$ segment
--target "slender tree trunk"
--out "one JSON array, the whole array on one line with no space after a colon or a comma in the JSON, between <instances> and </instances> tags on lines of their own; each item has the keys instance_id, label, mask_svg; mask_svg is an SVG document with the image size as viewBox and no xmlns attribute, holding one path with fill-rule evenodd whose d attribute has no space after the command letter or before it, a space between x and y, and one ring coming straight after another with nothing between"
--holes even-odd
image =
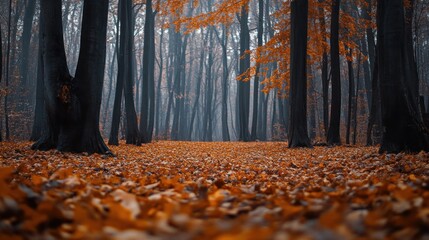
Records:
<instances>
[{"instance_id":1,"label":"slender tree trunk","mask_svg":"<svg viewBox=\"0 0 429 240\"><path fill-rule=\"evenodd\" d=\"M238 104L239 129L239 140L244 141L250 141L249 127L250 89L250 81L239 81L238 84ZM245 5L243 6L241 11L240 20L240 70L239 74L242 75L246 73L250 66L250 56L246 53L250 48L250 36L248 24L248 12Z\"/></svg>"},{"instance_id":2,"label":"slender tree trunk","mask_svg":"<svg viewBox=\"0 0 429 240\"><path fill-rule=\"evenodd\" d=\"M360 94L360 81L361 61L361 55L359 54L357 65L356 88L355 98L354 100L353 119L353 145L356 145L357 133L357 128L358 116L357 116L359 104Z\"/></svg>"},{"instance_id":3,"label":"slender tree trunk","mask_svg":"<svg viewBox=\"0 0 429 240\"><path fill-rule=\"evenodd\" d=\"M43 51L43 45L44 47L43 38L43 33L44 31L42 27L44 26L43 20L43 16L40 12L39 21L39 40L38 59L37 76L36 97L36 101L34 113L34 118L32 131L30 141L37 141L43 134L42 132L46 127L42 125L45 124L46 119L45 118L45 111L44 104L45 106L44 99L44 74Z\"/></svg>"},{"instance_id":4,"label":"slender tree trunk","mask_svg":"<svg viewBox=\"0 0 429 240\"><path fill-rule=\"evenodd\" d=\"M29 58L30 44L32 29L32 25L35 12L36 5L36 1L34 0L28 0L27 3L25 12L24 19L23 31L21 39L22 39L22 49L20 69L21 77L21 83L22 87L27 87L28 83L28 78L27 80L28 72L28 66Z\"/></svg>"},{"instance_id":5,"label":"slender tree trunk","mask_svg":"<svg viewBox=\"0 0 429 240\"><path fill-rule=\"evenodd\" d=\"M331 57L332 95L331 114L329 128L327 137L327 141L329 145L341 145L340 132L341 103L341 86L340 71L339 48L339 18L340 0L333 0L332 4L331 25L331 37L330 41L331 49Z\"/></svg>"},{"instance_id":6,"label":"slender tree trunk","mask_svg":"<svg viewBox=\"0 0 429 240\"><path fill-rule=\"evenodd\" d=\"M325 137L327 137L328 130L329 126L329 88L328 67L328 55L326 47L325 46L323 50L322 62L321 71L322 83L322 87L323 109L323 122ZM323 7L319 7L319 9L321 33L324 36L326 33L326 29L325 12ZM323 2L325 0L319 0L319 3ZM325 40L325 36L323 39Z\"/></svg>"},{"instance_id":7,"label":"slender tree trunk","mask_svg":"<svg viewBox=\"0 0 429 240\"><path fill-rule=\"evenodd\" d=\"M200 56L199 60L200 60L199 64L199 68L198 72L197 77L196 95L194 104L192 109L192 113L190 121L188 136L188 140L191 140L194 127L194 122L197 114L198 106L200 102L201 89L202 77L204 68L205 50L204 48L207 42L208 37L207 33L206 36L203 42L202 41Z\"/></svg>"},{"instance_id":8,"label":"slender tree trunk","mask_svg":"<svg viewBox=\"0 0 429 240\"><path fill-rule=\"evenodd\" d=\"M159 136L160 132L161 122L161 118L160 113L162 110L162 93L161 88L162 84L163 70L164 63L163 54L163 46L164 30L161 30L161 33L159 45L159 63L160 61L159 68L159 73L157 87L156 99L155 118L155 136Z\"/></svg>"},{"instance_id":9,"label":"slender tree trunk","mask_svg":"<svg viewBox=\"0 0 429 240\"><path fill-rule=\"evenodd\" d=\"M258 98L260 93L259 88L259 83L260 75L259 77L260 69L260 64L257 64L256 69L255 77L254 78L253 109L252 125L251 134L251 140L256 141L257 137L258 105ZM263 43L263 27L264 5L264 1L262 0L258 0L258 15L259 13L258 25L257 29L258 29L257 37L258 41L258 47L261 47Z\"/></svg>"},{"instance_id":10,"label":"slender tree trunk","mask_svg":"<svg viewBox=\"0 0 429 240\"><path fill-rule=\"evenodd\" d=\"M7 90L9 86L10 70L10 64L11 38L11 22L12 4L12 0L10 0L9 2L9 6L8 27L8 31L6 59L6 65L5 86ZM8 92L5 96L4 102L5 132L6 130L5 136L5 138L8 142L10 139L9 123L8 104Z\"/></svg>"},{"instance_id":11,"label":"slender tree trunk","mask_svg":"<svg viewBox=\"0 0 429 240\"><path fill-rule=\"evenodd\" d=\"M3 74L2 69L3 71L3 50L2 50L3 48L1 38L2 40L2 29L0 25L0 83L1 83ZM0 142L4 141L3 140L2 135L2 120L0 117Z\"/></svg>"},{"instance_id":12,"label":"slender tree trunk","mask_svg":"<svg viewBox=\"0 0 429 240\"><path fill-rule=\"evenodd\" d=\"M350 135L352 119L352 114L354 106L353 107L354 103L353 99L355 98L354 93L355 89L354 88L354 83L353 62L352 60L353 56L353 50L349 48L349 52L347 61L348 69L349 85L348 106L347 124L346 129L346 144L350 144Z\"/></svg>"}]
</instances>

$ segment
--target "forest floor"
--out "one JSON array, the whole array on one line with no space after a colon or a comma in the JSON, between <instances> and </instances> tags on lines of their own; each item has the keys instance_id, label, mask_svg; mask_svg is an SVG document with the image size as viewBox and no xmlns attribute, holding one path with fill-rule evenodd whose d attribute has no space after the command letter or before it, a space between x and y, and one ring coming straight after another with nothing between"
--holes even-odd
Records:
<instances>
[{"instance_id":1,"label":"forest floor","mask_svg":"<svg viewBox=\"0 0 429 240\"><path fill-rule=\"evenodd\" d=\"M31 143L0 143L0 239L29 238L45 239L60 238L85 239L215 239L221 240L236 239L331 239L358 238L385 239L429 239L429 154L422 152L415 155L399 154L379 155L376 148L360 147L316 147L312 149L288 149L286 143L206 143L161 141L139 147L122 145L110 148L118 157L96 155L61 153L57 151L40 152L30 150Z\"/></svg>"}]
</instances>

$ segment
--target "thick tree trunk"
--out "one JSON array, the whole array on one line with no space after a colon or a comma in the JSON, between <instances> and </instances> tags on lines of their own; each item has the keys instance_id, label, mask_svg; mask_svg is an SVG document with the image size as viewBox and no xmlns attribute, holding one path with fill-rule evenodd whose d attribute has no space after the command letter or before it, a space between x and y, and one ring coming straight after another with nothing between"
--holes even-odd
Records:
<instances>
[{"instance_id":1,"label":"thick tree trunk","mask_svg":"<svg viewBox=\"0 0 429 240\"><path fill-rule=\"evenodd\" d=\"M404 15L404 6L402 0L379 0L378 5L378 19L377 24L379 35L379 43L378 48L379 56L381 101L382 111L382 124L384 129L380 152L397 153L397 152L406 151L416 152L429 149L428 134L428 130L423 122L418 101L418 81L414 72L415 67L414 56L408 52L411 50L409 46Z\"/></svg>"},{"instance_id":2,"label":"thick tree trunk","mask_svg":"<svg viewBox=\"0 0 429 240\"><path fill-rule=\"evenodd\" d=\"M331 114L329 128L327 137L327 141L329 145L341 145L340 132L340 127L341 105L341 86L340 71L339 48L339 18L340 0L333 0L332 4L331 25L331 38L330 42L331 48L331 59L332 93Z\"/></svg>"},{"instance_id":3,"label":"thick tree trunk","mask_svg":"<svg viewBox=\"0 0 429 240\"><path fill-rule=\"evenodd\" d=\"M43 47L45 98L45 104L47 116L47 128L42 137L33 145L33 149L46 150L56 148L61 151L97 153L109 153L108 148L104 143L99 130L99 119L104 73L108 4L108 0L85 1L82 28L80 53L75 80L70 76L66 61L61 18L61 1L54 0L41 1L41 10L44 21L43 28L44 42Z\"/></svg>"},{"instance_id":4,"label":"thick tree trunk","mask_svg":"<svg viewBox=\"0 0 429 240\"><path fill-rule=\"evenodd\" d=\"M290 121L288 137L289 139L289 147L311 147L311 142L308 136L307 123L307 66L306 62L307 56L307 40L308 18L308 0L293 0L291 3L291 66L290 93Z\"/></svg>"}]
</instances>

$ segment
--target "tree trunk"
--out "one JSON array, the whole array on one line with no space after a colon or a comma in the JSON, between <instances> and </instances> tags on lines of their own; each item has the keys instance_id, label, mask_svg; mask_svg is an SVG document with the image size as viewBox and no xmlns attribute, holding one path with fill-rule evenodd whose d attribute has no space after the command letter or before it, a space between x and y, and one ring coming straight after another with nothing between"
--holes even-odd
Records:
<instances>
[{"instance_id":1,"label":"tree trunk","mask_svg":"<svg viewBox=\"0 0 429 240\"><path fill-rule=\"evenodd\" d=\"M1 38L2 40L2 29L0 25L0 84L2 80L3 61L3 54L2 50L3 48ZM4 141L3 140L2 135L2 120L0 117L0 142Z\"/></svg>"},{"instance_id":2,"label":"tree trunk","mask_svg":"<svg viewBox=\"0 0 429 240\"><path fill-rule=\"evenodd\" d=\"M255 77L254 78L253 109L252 125L251 134L251 140L254 140L253 141L257 139L257 135L258 113L258 98L260 93L259 88L259 84L260 75L259 77L260 69L260 64L257 64L256 69ZM262 0L258 0L258 14L259 14L257 31L258 47L261 47L263 43L263 27L264 5L264 1Z\"/></svg>"},{"instance_id":3,"label":"tree trunk","mask_svg":"<svg viewBox=\"0 0 429 240\"><path fill-rule=\"evenodd\" d=\"M378 43L380 80L380 86L382 113L382 125L384 129L380 152L394 153L405 151L416 152L429 149L428 134L428 130L423 122L418 101L418 80L414 74L415 65L414 56L409 53L410 49L408 40L406 25L404 15L404 6L402 0L379 0L378 5L377 25L379 34L379 40L381 44Z\"/></svg>"},{"instance_id":4,"label":"tree trunk","mask_svg":"<svg viewBox=\"0 0 429 240\"><path fill-rule=\"evenodd\" d=\"M120 30L120 44L118 58L118 69L117 86L115 96L112 125L109 141L109 144L115 145L119 144L118 138L120 118L122 95L124 93L125 102L126 134L126 143L138 145L140 144L139 133L137 123L137 118L134 104L133 89L133 63L132 65L133 57L133 53L132 48L133 44L132 37L133 39L132 18L132 6L131 0L120 0L119 4Z\"/></svg>"},{"instance_id":5,"label":"tree trunk","mask_svg":"<svg viewBox=\"0 0 429 240\"><path fill-rule=\"evenodd\" d=\"M328 55L326 47L324 47L323 51L321 71L322 83L322 87L323 109L323 120L324 132L326 138L327 136L329 125L329 88L328 67ZM324 35L326 34L325 12L323 7L319 7L320 22L321 30L321 34ZM319 0L319 3L323 2L323 0Z\"/></svg>"},{"instance_id":6,"label":"tree trunk","mask_svg":"<svg viewBox=\"0 0 429 240\"><path fill-rule=\"evenodd\" d=\"M341 86L340 71L339 48L339 18L340 0L333 0L332 4L331 27L331 37L330 41L331 49L331 65L332 93L331 114L329 128L327 137L327 141L329 145L341 145L340 132L340 127L341 105Z\"/></svg>"},{"instance_id":7,"label":"tree trunk","mask_svg":"<svg viewBox=\"0 0 429 240\"><path fill-rule=\"evenodd\" d=\"M104 73L108 4L108 0L84 1L80 54L75 79L70 76L66 61L61 18L61 1L55 0L41 1L41 10L44 21L43 26L44 43L43 49L45 97L45 104L47 116L47 128L42 137L33 145L33 149L44 150L55 148L62 151L97 153L109 153L109 149L104 143L99 130L99 119Z\"/></svg>"},{"instance_id":8,"label":"tree trunk","mask_svg":"<svg viewBox=\"0 0 429 240\"><path fill-rule=\"evenodd\" d=\"M349 85L348 106L346 133L346 144L350 144L350 135L352 118L352 114L354 107L354 103L353 99L355 98L354 91L355 91L354 87L354 83L353 62L352 60L353 56L353 50L349 48L349 52L347 61L348 69Z\"/></svg>"},{"instance_id":9,"label":"tree trunk","mask_svg":"<svg viewBox=\"0 0 429 240\"><path fill-rule=\"evenodd\" d=\"M238 106L239 128L239 140L244 141L250 141L249 126L249 122L250 94L250 81L238 81ZM250 36L248 24L248 11L246 7L247 6L243 6L241 12L240 19L240 64L239 73L242 77L250 67L250 55L246 53L250 48Z\"/></svg>"},{"instance_id":10,"label":"tree trunk","mask_svg":"<svg viewBox=\"0 0 429 240\"><path fill-rule=\"evenodd\" d=\"M26 86L27 88L28 80L27 78L28 74L28 66L29 58L30 44L32 29L32 25L35 12L36 5L36 1L34 0L28 0L27 3L24 18L23 29L22 38L21 36L22 42L22 51L20 68L21 78L21 86L25 88Z\"/></svg>"},{"instance_id":11,"label":"tree trunk","mask_svg":"<svg viewBox=\"0 0 429 240\"><path fill-rule=\"evenodd\" d=\"M42 132L46 127L42 125L45 124L46 119L44 118L45 114L44 101L44 75L43 52L43 45L44 47L43 38L43 33L44 31L42 27L44 26L43 20L43 16L44 15L40 14L39 21L39 40L38 59L37 76L36 97L36 101L34 113L34 118L32 131L30 141L36 141L42 136Z\"/></svg>"},{"instance_id":12,"label":"tree trunk","mask_svg":"<svg viewBox=\"0 0 429 240\"><path fill-rule=\"evenodd\" d=\"M6 67L5 84L6 90L9 86L10 70L11 67L10 64L11 56L10 58L11 44L11 22L12 4L12 0L9 1L8 31L6 59ZM4 102L5 132L6 130L5 137L6 141L10 140L9 122L8 105L8 93L6 93L5 97Z\"/></svg>"},{"instance_id":13,"label":"tree trunk","mask_svg":"<svg viewBox=\"0 0 429 240\"><path fill-rule=\"evenodd\" d=\"M155 106L155 93L154 74L155 52L155 14L152 8L152 0L148 0L146 3L146 11L144 31L144 44L143 67L142 71L143 77L142 87L141 92L141 96L142 102L140 116L140 135L142 143L150 143L152 140L153 134Z\"/></svg>"},{"instance_id":14,"label":"tree trunk","mask_svg":"<svg viewBox=\"0 0 429 240\"><path fill-rule=\"evenodd\" d=\"M308 136L307 123L307 66L306 62L307 56L307 40L308 18L308 0L293 0L291 3L291 69L290 90L290 112L289 131L288 135L290 148L295 147L311 147L311 143Z\"/></svg>"}]
</instances>

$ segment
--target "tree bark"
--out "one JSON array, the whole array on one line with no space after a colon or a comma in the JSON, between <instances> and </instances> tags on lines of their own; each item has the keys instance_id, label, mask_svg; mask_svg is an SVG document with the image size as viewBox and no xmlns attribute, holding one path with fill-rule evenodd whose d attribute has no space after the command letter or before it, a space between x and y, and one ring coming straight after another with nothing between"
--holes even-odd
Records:
<instances>
[{"instance_id":1,"label":"tree bark","mask_svg":"<svg viewBox=\"0 0 429 240\"><path fill-rule=\"evenodd\" d=\"M326 138L327 136L329 125L329 88L328 67L328 55L326 47L325 46L323 50L322 61L321 71L322 83L322 87L323 109L323 120L324 132ZM321 32L322 35L326 34L326 29L325 12L323 7L319 7L320 22ZM323 2L323 0L319 0L319 3Z\"/></svg>"},{"instance_id":2,"label":"tree bark","mask_svg":"<svg viewBox=\"0 0 429 240\"><path fill-rule=\"evenodd\" d=\"M251 140L255 141L258 137L257 135L258 117L258 98L260 93L259 88L259 84L260 75L259 77L260 69L260 63L259 65L257 62L256 69L254 80L253 104L252 128L251 131ZM258 14L259 14L257 30L258 47L261 47L263 43L263 24L264 8L264 4L263 0L258 0Z\"/></svg>"},{"instance_id":3,"label":"tree bark","mask_svg":"<svg viewBox=\"0 0 429 240\"><path fill-rule=\"evenodd\" d=\"M291 3L291 69L290 90L290 112L289 131L288 135L290 148L297 147L311 147L311 142L308 136L307 123L307 66L306 62L307 56L307 40L308 18L308 0L293 0Z\"/></svg>"},{"instance_id":4,"label":"tree bark","mask_svg":"<svg viewBox=\"0 0 429 240\"><path fill-rule=\"evenodd\" d=\"M239 140L244 141L249 141L250 139L249 127L250 89L250 81L238 81L238 107L239 129ZM239 73L242 77L250 67L250 56L246 53L250 48L250 36L248 24L248 14L247 5L242 7L241 14L239 18L240 24L240 62Z\"/></svg>"},{"instance_id":5,"label":"tree bark","mask_svg":"<svg viewBox=\"0 0 429 240\"><path fill-rule=\"evenodd\" d=\"M381 99L382 113L382 125L384 129L380 152L395 153L403 151L416 152L429 149L428 130L423 122L418 101L418 81L414 72L415 66L414 56L409 53L408 39L404 15L404 6L402 0L379 0L378 7L377 24L380 44L378 44Z\"/></svg>"},{"instance_id":6,"label":"tree bark","mask_svg":"<svg viewBox=\"0 0 429 240\"><path fill-rule=\"evenodd\" d=\"M23 87L27 87L28 81L27 77L28 75L28 66L29 58L30 44L32 29L32 25L35 12L36 5L36 1L34 0L30 0L26 2L28 3L27 4L25 9L23 31L21 39L22 39L22 51L20 68L21 78L21 86Z\"/></svg>"},{"instance_id":7,"label":"tree bark","mask_svg":"<svg viewBox=\"0 0 429 240\"><path fill-rule=\"evenodd\" d=\"M80 54L75 79L71 77L67 66L64 45L61 16L61 0L45 0L40 2L43 19L43 30L44 42L43 46L45 101L45 105L47 116L47 128L42 137L33 145L33 149L44 150L55 148L61 151L98 153L110 153L100 134L99 127L99 119L104 73L108 4L108 0L84 1Z\"/></svg>"},{"instance_id":8,"label":"tree bark","mask_svg":"<svg viewBox=\"0 0 429 240\"><path fill-rule=\"evenodd\" d=\"M347 60L348 70L349 84L348 105L347 121L346 132L346 144L350 144L350 135L352 120L352 115L354 107L354 101L353 101L355 97L354 93L355 89L354 84L353 61L352 62L353 55L353 50L349 49L348 59Z\"/></svg>"},{"instance_id":9,"label":"tree bark","mask_svg":"<svg viewBox=\"0 0 429 240\"><path fill-rule=\"evenodd\" d=\"M43 33L44 31L42 27L44 26L43 20L43 16L40 12L39 21L39 37L38 62L37 73L36 100L34 114L34 118L32 131L30 141L37 141L42 135L42 131L46 128L44 125L46 120L44 115L46 115L44 105L44 75L43 52L43 45L44 47L43 38Z\"/></svg>"},{"instance_id":10,"label":"tree bark","mask_svg":"<svg viewBox=\"0 0 429 240\"><path fill-rule=\"evenodd\" d=\"M155 14L152 8L152 0L146 0L146 11L144 31L144 44L143 67L142 71L143 77L142 87L141 92L141 96L142 102L140 115L140 135L142 143L149 143L152 141L154 124L155 112L155 93L154 74L155 52Z\"/></svg>"},{"instance_id":11,"label":"tree bark","mask_svg":"<svg viewBox=\"0 0 429 240\"><path fill-rule=\"evenodd\" d=\"M329 128L327 137L327 141L329 145L341 145L340 132L340 127L341 105L341 86L340 71L339 48L339 18L340 0L333 0L332 4L331 25L331 37L330 41L331 49L331 65L332 93L331 114Z\"/></svg>"}]
</instances>

